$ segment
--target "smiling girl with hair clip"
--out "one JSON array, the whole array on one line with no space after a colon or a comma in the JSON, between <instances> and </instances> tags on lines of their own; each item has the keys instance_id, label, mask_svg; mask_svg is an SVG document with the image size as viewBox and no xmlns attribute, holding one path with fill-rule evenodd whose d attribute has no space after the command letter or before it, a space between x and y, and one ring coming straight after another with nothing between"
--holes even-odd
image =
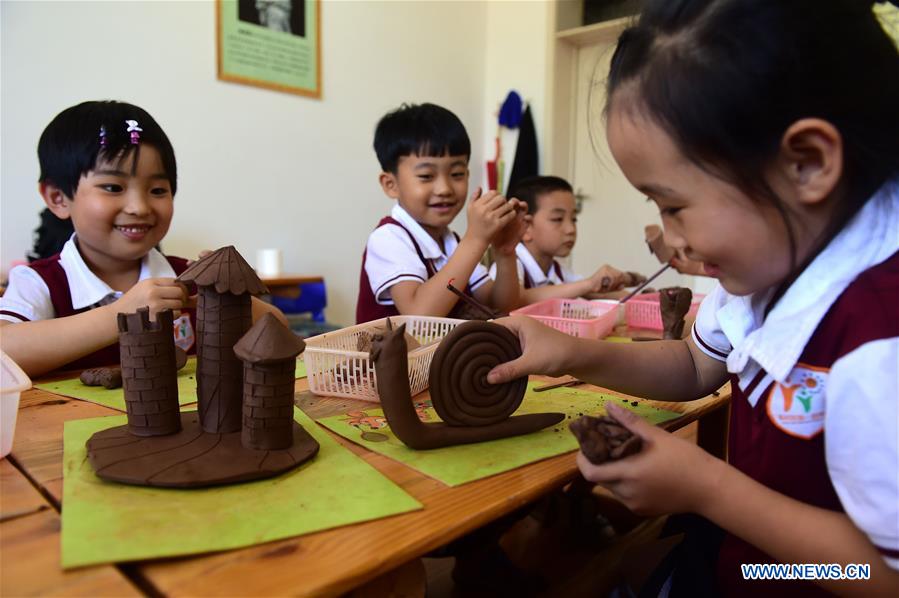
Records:
<instances>
[{"instance_id":1,"label":"smiling girl with hair clip","mask_svg":"<svg viewBox=\"0 0 899 598\"><path fill-rule=\"evenodd\" d=\"M117 314L133 312L147 306L153 319L160 310L186 310L176 322L176 342L184 351L193 348L193 311L185 287L174 280L187 267L187 260L161 254L156 248L167 233L173 215L177 173L174 151L167 135L149 113L134 105L115 101L90 101L63 110L45 129L37 146L41 170L38 189L49 211L59 219L70 220L75 231L58 254L10 270L8 287L0 302L0 323L3 349L32 377L57 368L74 369L113 364L119 362ZM253 298L254 319L268 310L283 319L283 313Z\"/></svg>"}]
</instances>

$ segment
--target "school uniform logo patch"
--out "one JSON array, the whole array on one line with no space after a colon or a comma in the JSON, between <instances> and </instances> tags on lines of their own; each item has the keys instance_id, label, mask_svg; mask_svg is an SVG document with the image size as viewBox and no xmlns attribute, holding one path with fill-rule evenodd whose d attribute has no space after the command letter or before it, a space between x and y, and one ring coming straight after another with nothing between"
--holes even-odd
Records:
<instances>
[{"instance_id":1,"label":"school uniform logo patch","mask_svg":"<svg viewBox=\"0 0 899 598\"><path fill-rule=\"evenodd\" d=\"M812 438L823 430L826 409L825 400L825 391L829 370L799 363L792 371L784 384L775 382L768 397L767 408L768 417L774 425L789 435L806 439Z\"/></svg>"},{"instance_id":2,"label":"school uniform logo patch","mask_svg":"<svg viewBox=\"0 0 899 598\"><path fill-rule=\"evenodd\" d=\"M186 352L194 345L195 339L194 331L188 314L183 314L173 322L173 332L175 345L179 347Z\"/></svg>"}]
</instances>

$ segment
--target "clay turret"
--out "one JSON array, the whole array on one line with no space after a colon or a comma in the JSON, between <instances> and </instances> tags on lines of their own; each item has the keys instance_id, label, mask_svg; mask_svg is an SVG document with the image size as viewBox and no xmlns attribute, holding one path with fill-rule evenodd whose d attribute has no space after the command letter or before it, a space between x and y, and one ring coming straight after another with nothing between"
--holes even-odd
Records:
<instances>
[{"instance_id":1,"label":"clay turret","mask_svg":"<svg viewBox=\"0 0 899 598\"><path fill-rule=\"evenodd\" d=\"M173 325L173 314L171 310L158 313L155 322L149 321L149 309L145 307L132 314L119 313L117 317L122 377L127 414L129 431L136 436L159 436L173 434L181 430L175 357L175 347L172 333Z\"/></svg>"},{"instance_id":2,"label":"clay turret","mask_svg":"<svg viewBox=\"0 0 899 598\"><path fill-rule=\"evenodd\" d=\"M241 429L242 365L233 350L234 345L252 326L251 295L268 293L267 289L253 270L233 246L227 246L214 252L193 264L178 277L178 282L195 283L198 288L197 323L197 364L198 406L202 428L209 433L235 432Z\"/></svg>"},{"instance_id":3,"label":"clay turret","mask_svg":"<svg viewBox=\"0 0 899 598\"><path fill-rule=\"evenodd\" d=\"M292 430L296 358L305 348L305 343L271 314L264 314L234 347L234 352L244 362L243 411L241 444L247 448L268 450L289 448L292 442Z\"/></svg>"}]
</instances>

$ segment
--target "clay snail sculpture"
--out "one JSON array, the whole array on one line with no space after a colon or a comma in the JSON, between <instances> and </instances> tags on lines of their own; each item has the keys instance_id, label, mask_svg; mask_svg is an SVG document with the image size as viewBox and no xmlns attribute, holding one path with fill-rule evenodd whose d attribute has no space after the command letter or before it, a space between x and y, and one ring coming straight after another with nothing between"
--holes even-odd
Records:
<instances>
[{"instance_id":1,"label":"clay snail sculpture","mask_svg":"<svg viewBox=\"0 0 899 598\"><path fill-rule=\"evenodd\" d=\"M485 376L496 365L517 358L521 353L519 341L511 331L497 324L481 321L468 321L457 326L443 339L435 351L430 369L429 379L432 404L443 422L427 423L421 422L415 411L409 385L407 350L404 338L405 324L373 338L371 358L375 365L382 409L394 434L411 449L424 450L454 445L480 442L530 433L558 423L564 419L564 413L529 414L511 417L522 401L526 390L527 378L523 377L504 384L489 384Z\"/></svg>"}]
</instances>

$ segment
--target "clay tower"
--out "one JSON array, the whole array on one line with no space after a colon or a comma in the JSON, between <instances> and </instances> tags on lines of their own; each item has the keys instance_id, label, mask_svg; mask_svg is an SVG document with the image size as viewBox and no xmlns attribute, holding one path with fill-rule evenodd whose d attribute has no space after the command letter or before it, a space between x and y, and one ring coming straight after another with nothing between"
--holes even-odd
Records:
<instances>
[{"instance_id":1,"label":"clay tower","mask_svg":"<svg viewBox=\"0 0 899 598\"><path fill-rule=\"evenodd\" d=\"M231 245L214 252L193 264L178 277L178 281L197 284L198 290L197 321L197 378L198 410L203 430L210 433L226 433L235 432L241 429L242 365L233 350L234 345L252 326L251 296L269 292L252 268Z\"/></svg>"},{"instance_id":2,"label":"clay tower","mask_svg":"<svg viewBox=\"0 0 899 598\"><path fill-rule=\"evenodd\" d=\"M234 352L244 363L243 380L243 410L241 443L245 448L267 450L290 448L293 440L293 414L296 358L305 348L305 343L272 315L267 313L255 323L234 347Z\"/></svg>"},{"instance_id":3,"label":"clay tower","mask_svg":"<svg viewBox=\"0 0 899 598\"><path fill-rule=\"evenodd\" d=\"M173 327L173 314L171 310L158 313L155 322L149 322L149 309L145 306L130 314L119 313L117 317L123 386L128 422L128 429L133 435L142 437L174 434L181 429L178 394L174 339L171 332Z\"/></svg>"}]
</instances>

